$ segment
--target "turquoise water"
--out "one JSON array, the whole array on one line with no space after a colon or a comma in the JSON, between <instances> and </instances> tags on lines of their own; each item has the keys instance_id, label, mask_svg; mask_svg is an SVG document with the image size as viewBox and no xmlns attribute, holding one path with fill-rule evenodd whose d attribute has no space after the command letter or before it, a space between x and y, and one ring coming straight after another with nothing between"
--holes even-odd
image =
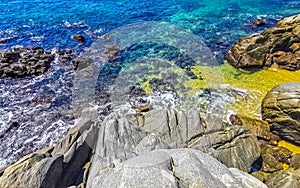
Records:
<instances>
[{"instance_id":1,"label":"turquoise water","mask_svg":"<svg viewBox=\"0 0 300 188\"><path fill-rule=\"evenodd\" d=\"M0 43L0 48L4 49L9 48L15 45L32 46L41 46L48 49L56 48L67 49L65 48L78 49L89 46L94 41L96 37L126 24L143 21L166 21L183 27L202 37L210 48L217 53L223 55L238 38L263 29L265 27L255 28L251 26L250 21L256 18L263 18L268 20L266 27L274 25L278 19L295 14L300 13L300 0L271 0L267 1L259 0L227 0L229 1L217 0L206 1L200 0L132 0L67 0L18 0L14 1L8 0L2 0L0 3L0 38L9 39L4 42ZM71 38L73 34L83 34L87 39L85 44L78 44Z\"/></svg>"}]
</instances>

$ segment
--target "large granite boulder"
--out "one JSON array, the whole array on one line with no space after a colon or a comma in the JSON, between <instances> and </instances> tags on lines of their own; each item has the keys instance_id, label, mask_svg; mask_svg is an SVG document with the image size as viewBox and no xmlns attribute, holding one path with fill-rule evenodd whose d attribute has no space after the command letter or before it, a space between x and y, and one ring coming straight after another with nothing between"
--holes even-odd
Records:
<instances>
[{"instance_id":1,"label":"large granite boulder","mask_svg":"<svg viewBox=\"0 0 300 188\"><path fill-rule=\"evenodd\" d=\"M146 152L141 155L125 161L109 169L105 169L105 173L101 173L88 181L87 188L96 188L109 187L113 188L124 187L145 187L154 188L173 187L200 187L207 188L216 187L220 188L224 187L259 188L267 187L263 183L246 173L234 168L228 168L212 157L198 150L190 149L172 149L170 150L155 150L150 152Z\"/></svg>"},{"instance_id":2,"label":"large granite boulder","mask_svg":"<svg viewBox=\"0 0 300 188\"><path fill-rule=\"evenodd\" d=\"M158 136L161 140L169 145L173 148L180 148L187 147L196 149L210 153L228 167L235 167L247 172L250 170L252 164L260 155L261 150L255 136L246 128L238 126L232 126L223 124L222 121L218 121L213 117L209 119L203 119L198 111L194 109L186 110L179 110L155 109L144 115L139 117L134 121L144 130L153 133Z\"/></svg>"},{"instance_id":3,"label":"large granite boulder","mask_svg":"<svg viewBox=\"0 0 300 188\"><path fill-rule=\"evenodd\" d=\"M279 135L282 138L298 144L300 144L300 83L296 82L292 82L294 83L289 83L283 84L276 86L267 94L263 100L262 105L262 118L267 121L268 121L271 126L271 131L275 134Z\"/></svg>"},{"instance_id":4,"label":"large granite boulder","mask_svg":"<svg viewBox=\"0 0 300 188\"><path fill-rule=\"evenodd\" d=\"M286 18L278 22L276 26L272 28L266 29L262 32L258 34L255 34L239 39L235 44L230 50L227 55L228 62L236 67L241 68L259 67L262 68L269 67L273 64L277 64L280 68L290 70L296 70L300 69L300 14L298 15Z\"/></svg>"}]
</instances>

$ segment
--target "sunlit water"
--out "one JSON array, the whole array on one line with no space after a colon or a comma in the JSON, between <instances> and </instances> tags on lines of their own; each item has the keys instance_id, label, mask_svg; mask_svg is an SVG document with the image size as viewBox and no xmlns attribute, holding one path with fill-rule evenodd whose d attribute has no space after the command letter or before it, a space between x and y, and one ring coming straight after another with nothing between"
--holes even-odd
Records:
<instances>
[{"instance_id":1,"label":"sunlit water","mask_svg":"<svg viewBox=\"0 0 300 188\"><path fill-rule=\"evenodd\" d=\"M79 53L93 47L102 35L110 32L128 24L145 21L161 21L179 26L202 38L214 56L221 62L229 49L238 38L260 31L267 27L273 26L281 18L295 14L300 13L300 1L292 0L272 0L268 1L258 0L249 1L243 0L230 0L226 1L220 0L207 1L197 0L122 0L70 0L66 1L60 0L1 0L0 5L0 49L9 49L17 44L25 47L40 46L48 50L59 49L71 49ZM71 64L62 64L57 61L51 64L51 68L45 74L35 77L30 77L19 79L0 79L0 156L1 166L13 161L30 152L54 144L64 135L74 122L74 117L71 107L74 70ZM191 72L188 67L197 65L184 57L184 50L153 43L143 44L125 48L120 58L116 60L102 72L104 76L98 78L98 85L111 89L110 83L130 61L136 60L147 55L152 58L166 59L178 66L184 71ZM229 94L223 93L214 94L219 97L219 103L234 100L233 95L246 96L247 90L230 90ZM251 25L251 20L258 18L266 19L268 22L265 26L256 28ZM84 44L79 44L71 37L75 34L82 34L86 40ZM126 69L131 75L134 71L130 67L139 70L137 63ZM146 80L138 79L134 81L144 82L141 86L147 89ZM187 74L188 79L196 75ZM166 41L170 42L170 38L166 37ZM169 32L167 27L165 32ZM169 95L165 93L163 97Z\"/></svg>"}]
</instances>

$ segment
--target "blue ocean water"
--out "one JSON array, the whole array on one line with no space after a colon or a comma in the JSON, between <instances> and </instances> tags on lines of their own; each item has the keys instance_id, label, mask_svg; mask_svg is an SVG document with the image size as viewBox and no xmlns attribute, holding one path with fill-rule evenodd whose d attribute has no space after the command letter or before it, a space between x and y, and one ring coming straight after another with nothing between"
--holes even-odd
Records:
<instances>
[{"instance_id":1,"label":"blue ocean water","mask_svg":"<svg viewBox=\"0 0 300 188\"><path fill-rule=\"evenodd\" d=\"M30 46L40 46L48 49L57 48L64 49L68 48L75 49L80 49L84 47L88 47L97 37L126 24L143 21L164 21L181 26L204 38L204 40L211 49L223 53L240 37L263 29L265 27L255 28L251 26L250 21L256 18L263 18L268 20L266 27L272 26L281 18L295 14L300 13L300 0L254 0L250 1L246 0L230 0L226 1L218 0L213 0L209 1L203 0L134 0L58 0L2 0L0 3L0 36L5 42L0 43L0 48L5 49L9 48L15 45ZM71 38L75 34L83 34L87 39L85 44L79 44Z\"/></svg>"}]
</instances>

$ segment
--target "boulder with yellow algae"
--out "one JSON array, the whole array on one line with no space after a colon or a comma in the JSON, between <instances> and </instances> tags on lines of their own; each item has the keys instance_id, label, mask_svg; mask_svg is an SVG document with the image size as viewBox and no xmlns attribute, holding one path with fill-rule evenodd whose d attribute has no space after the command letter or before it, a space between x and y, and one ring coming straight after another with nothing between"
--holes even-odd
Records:
<instances>
[{"instance_id":1,"label":"boulder with yellow algae","mask_svg":"<svg viewBox=\"0 0 300 188\"><path fill-rule=\"evenodd\" d=\"M228 53L227 56L228 61L234 66L240 68L258 67L262 68L269 67L273 64L277 64L280 68L290 70L296 70L300 69L300 50L299 46L300 42L300 14L298 15L292 16L279 21L275 27L267 29L260 33L245 37L238 40Z\"/></svg>"},{"instance_id":2,"label":"boulder with yellow algae","mask_svg":"<svg viewBox=\"0 0 300 188\"><path fill-rule=\"evenodd\" d=\"M262 118L268 122L271 126L271 131L279 136L283 139L288 140L296 144L300 144L300 82L292 82L290 83L282 84L274 87L264 98L262 104Z\"/></svg>"},{"instance_id":3,"label":"boulder with yellow algae","mask_svg":"<svg viewBox=\"0 0 300 188\"><path fill-rule=\"evenodd\" d=\"M256 119L254 119L238 115L231 115L230 118L231 123L234 125L242 126L250 130L251 133L256 136L261 138L268 139L266 140L270 139L270 128L268 123L264 121Z\"/></svg>"},{"instance_id":4,"label":"boulder with yellow algae","mask_svg":"<svg viewBox=\"0 0 300 188\"><path fill-rule=\"evenodd\" d=\"M264 172L273 172L283 170L282 162L283 163L289 163L289 160L291 156L292 152L285 148L277 146L273 146L266 144L263 142L261 143L262 153L262 160L263 158L262 169L260 169Z\"/></svg>"}]
</instances>

